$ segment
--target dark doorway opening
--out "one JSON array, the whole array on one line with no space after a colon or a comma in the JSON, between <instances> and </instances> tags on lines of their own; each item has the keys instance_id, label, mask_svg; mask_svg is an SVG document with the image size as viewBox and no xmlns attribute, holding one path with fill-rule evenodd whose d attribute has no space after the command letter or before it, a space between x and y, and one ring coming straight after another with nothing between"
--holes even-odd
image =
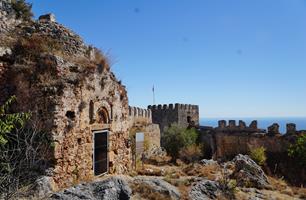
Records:
<instances>
[{"instance_id":1,"label":"dark doorway opening","mask_svg":"<svg viewBox=\"0 0 306 200\"><path fill-rule=\"evenodd\" d=\"M109 165L108 158L108 142L109 132L106 130L102 131L98 131L94 132L94 136L93 163L94 175L96 176L104 174L108 172Z\"/></svg>"}]
</instances>

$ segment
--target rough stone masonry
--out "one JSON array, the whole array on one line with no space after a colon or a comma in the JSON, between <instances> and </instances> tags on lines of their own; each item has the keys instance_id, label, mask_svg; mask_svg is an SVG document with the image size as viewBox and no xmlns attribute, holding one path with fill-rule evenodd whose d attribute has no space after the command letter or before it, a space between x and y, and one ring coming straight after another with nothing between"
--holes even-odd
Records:
<instances>
[{"instance_id":1,"label":"rough stone masonry","mask_svg":"<svg viewBox=\"0 0 306 200\"><path fill-rule=\"evenodd\" d=\"M15 17L14 12L10 7L10 2L1 1L0 23L1 27L1 49L5 49L1 52L0 64L1 72L0 101L3 102L11 96L16 94L17 100L16 111L31 112L32 116L31 122L45 132L49 133L51 139L52 153L46 159L50 164L48 169L54 190L69 186L80 181L91 180L94 176L94 165L93 161L94 141L93 132L98 131L107 131L108 135L106 144L107 152L107 172L120 174L128 171L131 165L131 150L129 142L129 110L127 92L124 85L119 82L107 66L100 64L92 65L93 61L87 54L92 48L83 43L82 39L73 32L56 22L53 15L42 16L38 21L18 21ZM37 38L49 39L59 45L61 52L46 51L40 53L34 57L20 55L14 45L4 44L5 40L10 39L17 43L20 38L28 39Z\"/></svg>"},{"instance_id":2,"label":"rough stone masonry","mask_svg":"<svg viewBox=\"0 0 306 200\"><path fill-rule=\"evenodd\" d=\"M117 79L110 69L107 59L96 48L86 45L81 37L57 22L53 14L42 15L37 21L27 21L16 19L16 12L12 9L10 1L0 1L0 32L1 36L0 43L0 103L4 102L14 94L17 98L17 103L13 109L17 112L32 112L31 125L48 134L50 138L50 151L45 157L45 162L50 163L45 171L53 190L61 189L82 181L92 180L95 175L99 175L103 172L121 174L128 172L132 166L131 132L136 131L144 132L146 139L150 141L152 145L159 146L160 140L160 134L158 125L152 124L151 111L138 108L129 108L126 88Z\"/></svg>"}]
</instances>

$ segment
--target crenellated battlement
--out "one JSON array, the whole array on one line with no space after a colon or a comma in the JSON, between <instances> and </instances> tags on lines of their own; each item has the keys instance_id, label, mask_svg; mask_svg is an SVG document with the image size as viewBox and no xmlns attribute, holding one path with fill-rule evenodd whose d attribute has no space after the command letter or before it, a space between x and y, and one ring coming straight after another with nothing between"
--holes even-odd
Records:
<instances>
[{"instance_id":1,"label":"crenellated battlement","mask_svg":"<svg viewBox=\"0 0 306 200\"><path fill-rule=\"evenodd\" d=\"M258 124L257 120L253 120L249 125L248 127L245 122L243 120L239 120L238 123L238 125L236 125L236 120L228 120L228 124L227 126L227 121L225 120L220 120L219 122L218 120L218 125L217 129L248 129L259 130L258 128Z\"/></svg>"},{"instance_id":2,"label":"crenellated battlement","mask_svg":"<svg viewBox=\"0 0 306 200\"><path fill-rule=\"evenodd\" d=\"M152 111L149 109L144 109L137 107L133 107L129 106L129 116L132 117L140 117L145 118L152 119Z\"/></svg>"},{"instance_id":3,"label":"crenellated battlement","mask_svg":"<svg viewBox=\"0 0 306 200\"><path fill-rule=\"evenodd\" d=\"M198 105L186 104L181 104L177 103L175 104L166 104L150 105L149 104L148 109L153 110L187 110L185 111L199 110L199 106Z\"/></svg>"},{"instance_id":4,"label":"crenellated battlement","mask_svg":"<svg viewBox=\"0 0 306 200\"><path fill-rule=\"evenodd\" d=\"M239 120L237 125L235 120L227 120L229 121L223 120L219 120L218 123L218 127L214 128L216 132L227 132L231 133L233 132L237 133L241 132L250 133L265 133L270 136L279 135L281 134L279 130L279 124L275 123L265 129L259 129L257 120L253 120L247 127L246 123L242 120ZM286 126L286 135L291 135L298 134L299 131L296 130L296 124L292 123L288 123ZM205 129L204 127L203 130Z\"/></svg>"},{"instance_id":5,"label":"crenellated battlement","mask_svg":"<svg viewBox=\"0 0 306 200\"><path fill-rule=\"evenodd\" d=\"M178 124L179 126L186 127L198 127L199 125L199 106L197 105L185 104L174 103L176 104L168 104L150 105L149 104L148 109L152 111L152 122L156 124L159 124L161 132L163 133L164 129L174 123Z\"/></svg>"}]
</instances>

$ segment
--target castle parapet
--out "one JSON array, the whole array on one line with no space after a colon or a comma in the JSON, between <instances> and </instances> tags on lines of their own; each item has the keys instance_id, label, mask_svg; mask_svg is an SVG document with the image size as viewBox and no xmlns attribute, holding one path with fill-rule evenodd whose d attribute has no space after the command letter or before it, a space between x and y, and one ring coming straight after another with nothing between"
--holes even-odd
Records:
<instances>
[{"instance_id":1,"label":"castle parapet","mask_svg":"<svg viewBox=\"0 0 306 200\"><path fill-rule=\"evenodd\" d=\"M182 104L176 103L174 104L168 104L150 105L149 104L148 109L152 111L152 122L155 124L159 124L161 132L163 133L164 129L170 125L174 123L175 123L183 127L198 127L199 125L199 106L195 105L187 104Z\"/></svg>"},{"instance_id":2,"label":"castle parapet","mask_svg":"<svg viewBox=\"0 0 306 200\"><path fill-rule=\"evenodd\" d=\"M150 105L149 104L148 109L153 110L181 110L192 111L199 110L199 106L197 105L185 104L181 104L177 103L175 104L166 104Z\"/></svg>"},{"instance_id":3,"label":"castle parapet","mask_svg":"<svg viewBox=\"0 0 306 200\"><path fill-rule=\"evenodd\" d=\"M280 127L278 123L276 123L272 124L272 125L268 127L268 135L272 136L277 135L281 134L280 133L279 131L279 127Z\"/></svg>"},{"instance_id":4,"label":"castle parapet","mask_svg":"<svg viewBox=\"0 0 306 200\"><path fill-rule=\"evenodd\" d=\"M133 118L145 118L149 120L152 120L152 111L149 109L144 109L137 107L131 107L130 105L129 110L129 116Z\"/></svg>"},{"instance_id":5,"label":"castle parapet","mask_svg":"<svg viewBox=\"0 0 306 200\"><path fill-rule=\"evenodd\" d=\"M226 128L226 124L227 124L226 120L219 120L218 123L218 128L222 128L222 129Z\"/></svg>"},{"instance_id":6,"label":"castle parapet","mask_svg":"<svg viewBox=\"0 0 306 200\"><path fill-rule=\"evenodd\" d=\"M296 134L297 130L296 129L296 124L292 123L288 123L286 126L286 134L293 135L291 134Z\"/></svg>"},{"instance_id":7,"label":"castle parapet","mask_svg":"<svg viewBox=\"0 0 306 200\"><path fill-rule=\"evenodd\" d=\"M258 124L257 120L254 120L250 123L249 128L255 129L258 129Z\"/></svg>"},{"instance_id":8,"label":"castle parapet","mask_svg":"<svg viewBox=\"0 0 306 200\"><path fill-rule=\"evenodd\" d=\"M232 133L237 133L241 132L248 133L264 132L266 131L259 130L257 127L257 121L255 120L251 122L249 126L247 126L245 122L243 120L239 120L238 125L236 124L236 120L229 120L228 122L228 126L226 120L222 120L218 121L218 127L214 129L218 132L222 132L227 133L225 132Z\"/></svg>"},{"instance_id":9,"label":"castle parapet","mask_svg":"<svg viewBox=\"0 0 306 200\"><path fill-rule=\"evenodd\" d=\"M236 121L234 120L229 120L229 128L236 128Z\"/></svg>"},{"instance_id":10,"label":"castle parapet","mask_svg":"<svg viewBox=\"0 0 306 200\"><path fill-rule=\"evenodd\" d=\"M229 133L267 133L268 136L274 136L281 135L280 131L279 130L280 127L278 123L274 123L266 129L259 129L257 120L253 120L248 127L245 122L243 120L239 120L238 125L236 125L236 120L229 120L227 125L227 120L219 120L218 123L218 127L214 128L216 132ZM288 123L286 126L287 130L286 131L286 135L297 135L305 133L305 131L297 131L296 126L296 124L292 123Z\"/></svg>"},{"instance_id":11,"label":"castle parapet","mask_svg":"<svg viewBox=\"0 0 306 200\"><path fill-rule=\"evenodd\" d=\"M245 129L246 127L246 123L244 121L240 120L239 121L239 128L241 129Z\"/></svg>"}]
</instances>

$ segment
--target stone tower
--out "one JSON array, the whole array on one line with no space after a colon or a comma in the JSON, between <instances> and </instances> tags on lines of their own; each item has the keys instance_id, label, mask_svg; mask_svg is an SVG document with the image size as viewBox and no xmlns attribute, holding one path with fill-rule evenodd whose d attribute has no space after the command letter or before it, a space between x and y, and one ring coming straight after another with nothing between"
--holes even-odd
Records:
<instances>
[{"instance_id":1,"label":"stone tower","mask_svg":"<svg viewBox=\"0 0 306 200\"><path fill-rule=\"evenodd\" d=\"M171 124L176 123L179 125L187 128L189 126L195 126L195 127L199 126L199 106L197 105L183 104L178 104L178 103L174 105L172 104L166 105L168 104L162 105L149 105L148 107L152 112L152 122L155 124L159 124L161 132L161 136L163 133L165 128L170 126Z\"/></svg>"}]
</instances>

